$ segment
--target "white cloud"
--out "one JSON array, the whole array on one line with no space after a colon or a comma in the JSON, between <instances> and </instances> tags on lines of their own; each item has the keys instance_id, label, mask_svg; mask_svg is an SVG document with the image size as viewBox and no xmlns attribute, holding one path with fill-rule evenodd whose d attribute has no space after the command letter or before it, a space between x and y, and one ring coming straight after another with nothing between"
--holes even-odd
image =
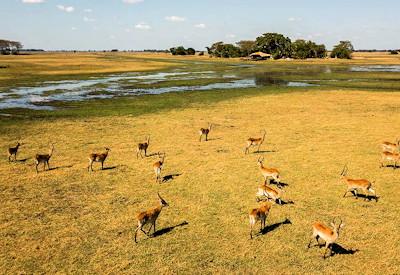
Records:
<instances>
[{"instance_id":1,"label":"white cloud","mask_svg":"<svg viewBox=\"0 0 400 275\"><path fill-rule=\"evenodd\" d=\"M195 25L194 26L194 27L199 28L204 28L202 29L206 28L206 25L204 23L200 23Z\"/></svg>"},{"instance_id":2,"label":"white cloud","mask_svg":"<svg viewBox=\"0 0 400 275\"><path fill-rule=\"evenodd\" d=\"M175 22L182 22L186 20L186 18L177 16L167 16L164 18L168 21Z\"/></svg>"},{"instance_id":3,"label":"white cloud","mask_svg":"<svg viewBox=\"0 0 400 275\"><path fill-rule=\"evenodd\" d=\"M144 0L123 0L121 1L127 4L136 4L144 2Z\"/></svg>"},{"instance_id":4,"label":"white cloud","mask_svg":"<svg viewBox=\"0 0 400 275\"><path fill-rule=\"evenodd\" d=\"M93 22L96 20L94 18L90 18L86 16L84 16L83 19L85 22Z\"/></svg>"},{"instance_id":5,"label":"white cloud","mask_svg":"<svg viewBox=\"0 0 400 275\"><path fill-rule=\"evenodd\" d=\"M74 11L74 7L73 6L69 6L57 5L57 7L58 9L69 13L69 12L73 12Z\"/></svg>"},{"instance_id":6,"label":"white cloud","mask_svg":"<svg viewBox=\"0 0 400 275\"><path fill-rule=\"evenodd\" d=\"M44 0L22 0L22 3L31 4L43 3L46 1Z\"/></svg>"},{"instance_id":7,"label":"white cloud","mask_svg":"<svg viewBox=\"0 0 400 275\"><path fill-rule=\"evenodd\" d=\"M236 38L236 35L234 34L227 34L226 37L229 38Z\"/></svg>"},{"instance_id":8,"label":"white cloud","mask_svg":"<svg viewBox=\"0 0 400 275\"><path fill-rule=\"evenodd\" d=\"M302 21L302 18L290 17L289 19L288 17L288 21L292 22L301 21Z\"/></svg>"},{"instance_id":9,"label":"white cloud","mask_svg":"<svg viewBox=\"0 0 400 275\"><path fill-rule=\"evenodd\" d=\"M144 30L148 30L151 29L151 26L143 22L139 23L134 26L136 29Z\"/></svg>"},{"instance_id":10,"label":"white cloud","mask_svg":"<svg viewBox=\"0 0 400 275\"><path fill-rule=\"evenodd\" d=\"M77 28L75 27L71 27L72 32L73 31L77 30Z\"/></svg>"},{"instance_id":11,"label":"white cloud","mask_svg":"<svg viewBox=\"0 0 400 275\"><path fill-rule=\"evenodd\" d=\"M92 11L92 9L84 9L84 12L91 13Z\"/></svg>"}]
</instances>

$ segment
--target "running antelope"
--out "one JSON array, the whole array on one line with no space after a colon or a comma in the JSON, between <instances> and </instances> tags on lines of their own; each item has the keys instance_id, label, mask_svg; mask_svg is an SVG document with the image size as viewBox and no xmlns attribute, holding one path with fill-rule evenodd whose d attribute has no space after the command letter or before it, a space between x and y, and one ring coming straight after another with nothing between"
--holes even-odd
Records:
<instances>
[{"instance_id":1,"label":"running antelope","mask_svg":"<svg viewBox=\"0 0 400 275\"><path fill-rule=\"evenodd\" d=\"M397 162L399 162L400 160L400 153L388 152L386 151L382 153L381 158L381 163L380 167L384 167L383 163L385 162L383 161L392 161L394 162L393 169L396 169L397 167Z\"/></svg>"},{"instance_id":2,"label":"running antelope","mask_svg":"<svg viewBox=\"0 0 400 275\"><path fill-rule=\"evenodd\" d=\"M160 160L155 162L153 165L153 167L156 177L156 182L160 182L161 184L161 171L163 167L165 159L165 153L162 154L162 158L161 155L161 154L159 151L158 155L160 158Z\"/></svg>"},{"instance_id":3,"label":"running antelope","mask_svg":"<svg viewBox=\"0 0 400 275\"><path fill-rule=\"evenodd\" d=\"M370 193L374 195L376 198L376 194L375 191L372 187L372 182L366 179L352 179L347 177L346 175L348 170L347 165L345 165L341 173L342 180L347 184L347 189L343 196L344 198L348 192L353 192L356 197L356 199L358 199L358 195L357 190L362 190L366 196L365 198L367 201L367 194Z\"/></svg>"},{"instance_id":4,"label":"running antelope","mask_svg":"<svg viewBox=\"0 0 400 275\"><path fill-rule=\"evenodd\" d=\"M257 221L260 221L261 227L260 232L265 228L266 220L267 217L271 208L271 204L267 202L264 202L259 208L255 208L251 210L249 214L250 232L250 236L251 240L253 238L252 234L254 225L255 225Z\"/></svg>"},{"instance_id":5,"label":"running antelope","mask_svg":"<svg viewBox=\"0 0 400 275\"><path fill-rule=\"evenodd\" d=\"M397 151L398 153L400 146L400 139L396 141L398 142L397 143L385 142L384 142L381 144L383 152L384 151L391 152L393 153Z\"/></svg>"},{"instance_id":6,"label":"running antelope","mask_svg":"<svg viewBox=\"0 0 400 275\"><path fill-rule=\"evenodd\" d=\"M272 178L278 184L280 184L280 172L275 168L268 168L263 165L264 157L260 157L258 160L258 165L264 178L264 180L265 184L266 184L268 180Z\"/></svg>"},{"instance_id":7,"label":"running antelope","mask_svg":"<svg viewBox=\"0 0 400 275\"><path fill-rule=\"evenodd\" d=\"M258 146L257 152L259 152L260 148L260 147L263 143L265 139L266 133L265 129L264 131L263 129L263 137L257 138L251 138L253 137L248 138L247 143L245 150L245 154L249 153L249 150L251 146Z\"/></svg>"},{"instance_id":8,"label":"running antelope","mask_svg":"<svg viewBox=\"0 0 400 275\"><path fill-rule=\"evenodd\" d=\"M210 133L212 125L211 123L208 123L208 128L201 128L199 131L200 136L199 141L201 141L203 134L205 137L205 141L208 141L208 134Z\"/></svg>"},{"instance_id":9,"label":"running antelope","mask_svg":"<svg viewBox=\"0 0 400 275\"><path fill-rule=\"evenodd\" d=\"M283 190L280 189L277 191L274 189L270 187L265 184L262 184L258 189L258 193L257 191L256 196L261 197L265 197L269 200L270 199L274 201L274 202L278 202L280 205L282 204L281 197Z\"/></svg>"},{"instance_id":10,"label":"running antelope","mask_svg":"<svg viewBox=\"0 0 400 275\"><path fill-rule=\"evenodd\" d=\"M147 156L147 150L149 146L150 140L150 136L148 136L146 141L143 143L138 143L137 148L137 158L138 160L139 153L142 158L143 158L142 153L143 150L146 158Z\"/></svg>"},{"instance_id":11,"label":"running antelope","mask_svg":"<svg viewBox=\"0 0 400 275\"><path fill-rule=\"evenodd\" d=\"M169 206L167 202L158 194L159 202L159 206L150 209L142 212L138 213L136 217L138 225L135 231L135 241L137 244L137 234L140 229L144 234L148 235L150 233L152 226L154 230L154 231L153 235L156 231L156 221L163 207ZM143 226L147 224L151 224L151 225L147 233L143 230Z\"/></svg>"},{"instance_id":12,"label":"running antelope","mask_svg":"<svg viewBox=\"0 0 400 275\"><path fill-rule=\"evenodd\" d=\"M48 154L37 154L35 155L36 171L38 174L38 167L40 163L43 163L44 167L44 172L46 169L46 163L49 171L50 170L49 163L50 158L51 158L54 151L54 144L52 144Z\"/></svg>"},{"instance_id":13,"label":"running antelope","mask_svg":"<svg viewBox=\"0 0 400 275\"><path fill-rule=\"evenodd\" d=\"M8 159L10 163L11 161L11 157L14 156L14 161L18 160L17 159L17 154L18 150L21 145L19 141L15 147L9 147L8 150Z\"/></svg>"},{"instance_id":14,"label":"running antelope","mask_svg":"<svg viewBox=\"0 0 400 275\"><path fill-rule=\"evenodd\" d=\"M89 159L88 171L93 171L92 164L93 166L93 162L101 162L101 170L105 169L104 168L104 161L105 161L107 157L109 152L111 151L109 148L105 147L105 152L101 153L92 153L90 154L88 159Z\"/></svg>"},{"instance_id":15,"label":"running antelope","mask_svg":"<svg viewBox=\"0 0 400 275\"><path fill-rule=\"evenodd\" d=\"M335 243L339 236L339 232L340 230L344 225L344 224L341 219L339 224L335 223L335 218L331 223L332 229L325 225L319 222L315 222L312 226L313 230L313 233L308 246L309 249L313 239L315 238L319 247L319 238L320 238L325 241L325 246L324 259L326 258L326 254L329 248L332 255L332 245Z\"/></svg>"}]
</instances>

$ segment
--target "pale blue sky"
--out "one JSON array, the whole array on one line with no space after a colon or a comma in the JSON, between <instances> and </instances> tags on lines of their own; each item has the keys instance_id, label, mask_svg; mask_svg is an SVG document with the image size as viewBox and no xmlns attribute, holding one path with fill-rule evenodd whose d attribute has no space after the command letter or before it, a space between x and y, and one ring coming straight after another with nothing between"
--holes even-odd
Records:
<instances>
[{"instance_id":1,"label":"pale blue sky","mask_svg":"<svg viewBox=\"0 0 400 275\"><path fill-rule=\"evenodd\" d=\"M277 32L285 34L292 39L303 38L326 44L329 49L340 40L351 40L357 49L385 49L400 48L400 0L288 0L284 1L256 0L198 0L194 1L184 0L1 0L0 16L1 20L0 31L0 38L21 41L26 48L61 49L109 49L113 48L126 49L164 49L179 45L201 49L217 41L234 42L244 39L253 39L264 32Z\"/></svg>"}]
</instances>

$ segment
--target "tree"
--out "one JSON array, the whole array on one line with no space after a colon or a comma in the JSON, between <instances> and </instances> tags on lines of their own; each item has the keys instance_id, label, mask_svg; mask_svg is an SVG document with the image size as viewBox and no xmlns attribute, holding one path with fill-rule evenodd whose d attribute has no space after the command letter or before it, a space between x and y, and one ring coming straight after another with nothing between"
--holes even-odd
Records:
<instances>
[{"instance_id":1,"label":"tree","mask_svg":"<svg viewBox=\"0 0 400 275\"><path fill-rule=\"evenodd\" d=\"M196 52L194 48L189 48L186 50L187 54L188 55L195 55Z\"/></svg>"},{"instance_id":2,"label":"tree","mask_svg":"<svg viewBox=\"0 0 400 275\"><path fill-rule=\"evenodd\" d=\"M290 38L285 37L281 34L275 33L266 33L256 38L255 47L256 51L260 51L266 53L268 53L272 55L274 59L277 59L291 57L292 53L292 44Z\"/></svg>"},{"instance_id":3,"label":"tree","mask_svg":"<svg viewBox=\"0 0 400 275\"><path fill-rule=\"evenodd\" d=\"M17 41L1 40L0 41L0 53L3 54L18 54L21 49L22 49L22 45L21 43Z\"/></svg>"},{"instance_id":4,"label":"tree","mask_svg":"<svg viewBox=\"0 0 400 275\"><path fill-rule=\"evenodd\" d=\"M241 52L241 56L247 56L254 52L255 52L255 45L256 45L255 41L251 40L242 40L236 43L236 44L239 48Z\"/></svg>"},{"instance_id":5,"label":"tree","mask_svg":"<svg viewBox=\"0 0 400 275\"><path fill-rule=\"evenodd\" d=\"M352 58L352 54L354 50L354 48L350 41L340 41L340 43L338 45L334 46L333 50L331 53L331 58L350 59Z\"/></svg>"},{"instance_id":6,"label":"tree","mask_svg":"<svg viewBox=\"0 0 400 275\"><path fill-rule=\"evenodd\" d=\"M326 50L325 45L321 44L322 45L317 45L317 44L311 41L300 40L296 40L292 45L292 55L293 57L298 59L315 58L322 58L326 57Z\"/></svg>"},{"instance_id":7,"label":"tree","mask_svg":"<svg viewBox=\"0 0 400 275\"><path fill-rule=\"evenodd\" d=\"M391 49L390 54L395 55L399 54L398 51L394 50L392 50Z\"/></svg>"},{"instance_id":8,"label":"tree","mask_svg":"<svg viewBox=\"0 0 400 275\"><path fill-rule=\"evenodd\" d=\"M212 47L207 47L207 50L210 56L221 57L226 58L235 57L239 57L241 56L241 52L239 47L237 47L232 44L225 44L222 42L217 42L210 46Z\"/></svg>"}]
</instances>

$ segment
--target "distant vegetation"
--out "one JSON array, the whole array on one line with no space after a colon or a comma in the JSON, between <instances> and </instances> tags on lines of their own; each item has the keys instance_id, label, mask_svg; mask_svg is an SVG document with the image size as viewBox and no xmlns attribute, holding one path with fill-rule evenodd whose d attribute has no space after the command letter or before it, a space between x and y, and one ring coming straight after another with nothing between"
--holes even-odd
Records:
<instances>
[{"instance_id":1,"label":"distant vegetation","mask_svg":"<svg viewBox=\"0 0 400 275\"><path fill-rule=\"evenodd\" d=\"M354 51L354 48L350 41L340 41L340 43L334 47L332 52L331 53L331 58L350 59L351 59L351 56Z\"/></svg>"},{"instance_id":2,"label":"distant vegetation","mask_svg":"<svg viewBox=\"0 0 400 275\"><path fill-rule=\"evenodd\" d=\"M195 55L196 51L194 50L196 49L190 48L185 49L183 46L178 46L180 47L176 47L170 48L170 51L172 55Z\"/></svg>"},{"instance_id":3,"label":"distant vegetation","mask_svg":"<svg viewBox=\"0 0 400 275\"><path fill-rule=\"evenodd\" d=\"M18 54L21 49L22 49L22 45L20 42L16 41L12 41L0 39L0 54L6 55L11 54Z\"/></svg>"},{"instance_id":4,"label":"distant vegetation","mask_svg":"<svg viewBox=\"0 0 400 275\"><path fill-rule=\"evenodd\" d=\"M251 40L243 40L233 44L225 43L221 41L213 44L207 48L208 53L210 56L227 58L234 57L246 57L253 53L258 51L269 54L275 59L288 58L300 59L315 58L325 58L327 55L327 50L325 44L317 44L312 41L308 41L300 39L292 42L290 38L278 33L266 33L258 37L257 37L255 41ZM333 50L331 57L338 58L350 59L354 49L350 41L341 41Z\"/></svg>"}]
</instances>

